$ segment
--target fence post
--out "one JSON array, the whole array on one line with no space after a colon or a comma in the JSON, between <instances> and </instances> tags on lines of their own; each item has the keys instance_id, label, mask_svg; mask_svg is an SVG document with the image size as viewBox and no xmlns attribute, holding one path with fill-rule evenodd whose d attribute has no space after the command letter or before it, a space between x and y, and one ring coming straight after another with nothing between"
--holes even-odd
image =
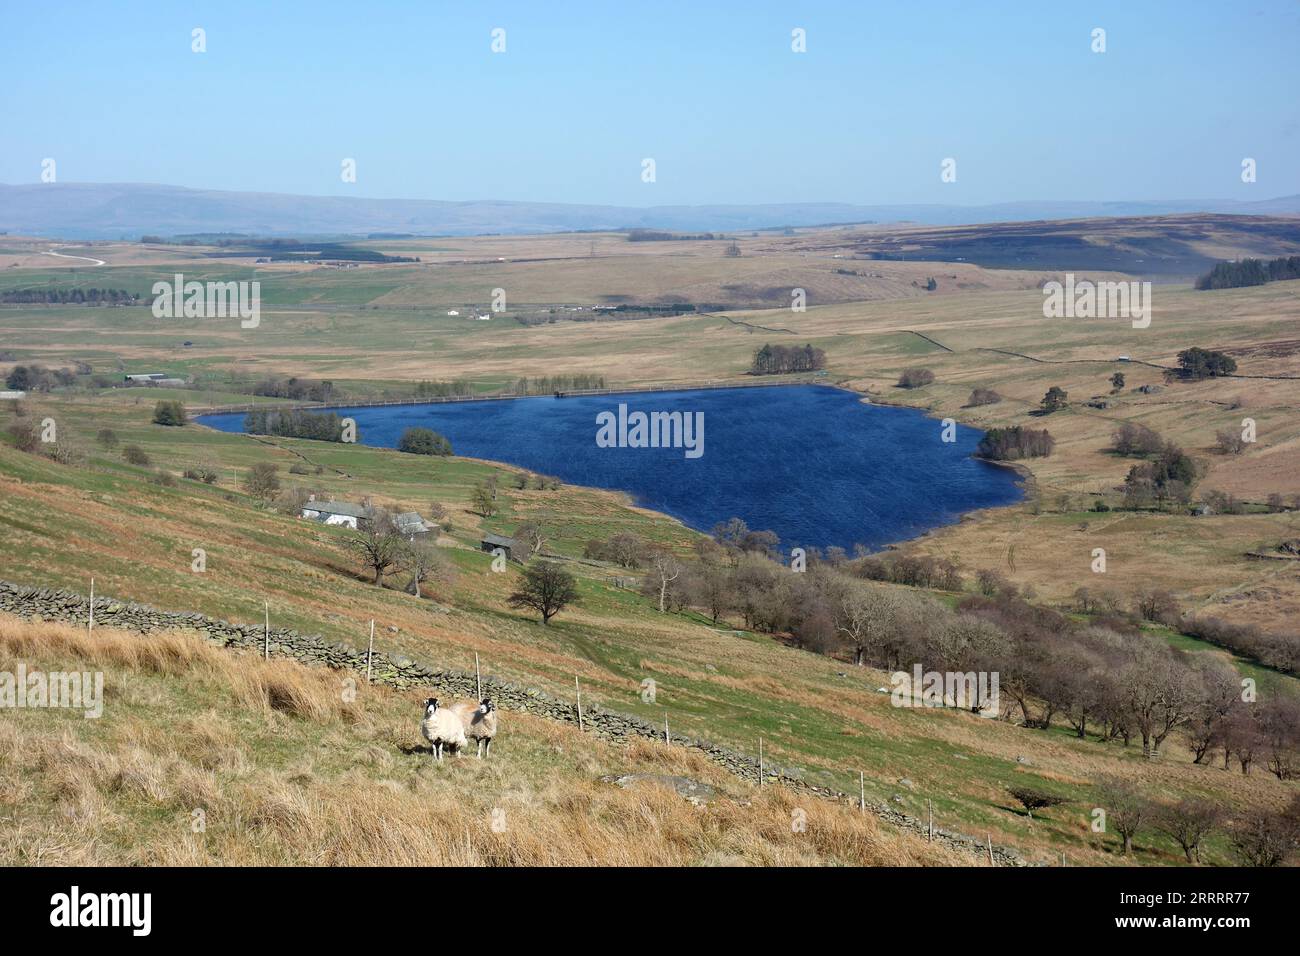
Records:
<instances>
[{"instance_id":1,"label":"fence post","mask_svg":"<svg viewBox=\"0 0 1300 956\"><path fill-rule=\"evenodd\" d=\"M88 637L92 635L94 622L94 579L92 575L90 582L89 612L88 627Z\"/></svg>"},{"instance_id":2,"label":"fence post","mask_svg":"<svg viewBox=\"0 0 1300 956\"><path fill-rule=\"evenodd\" d=\"M366 676L368 685L371 681L374 635L374 619L370 620L370 633L367 657L367 665Z\"/></svg>"},{"instance_id":3,"label":"fence post","mask_svg":"<svg viewBox=\"0 0 1300 956\"><path fill-rule=\"evenodd\" d=\"M664 737L666 746L671 746L670 737L668 718L668 714L665 710L664 733Z\"/></svg>"},{"instance_id":4,"label":"fence post","mask_svg":"<svg viewBox=\"0 0 1300 956\"><path fill-rule=\"evenodd\" d=\"M577 695L577 709L578 723L580 732L583 732L583 715L581 701L581 694L578 676L575 673L575 687Z\"/></svg>"},{"instance_id":5,"label":"fence post","mask_svg":"<svg viewBox=\"0 0 1300 956\"><path fill-rule=\"evenodd\" d=\"M269 659L269 602L264 602L264 659Z\"/></svg>"},{"instance_id":6,"label":"fence post","mask_svg":"<svg viewBox=\"0 0 1300 956\"><path fill-rule=\"evenodd\" d=\"M860 771L860 812L865 814L865 776L863 771Z\"/></svg>"},{"instance_id":7,"label":"fence post","mask_svg":"<svg viewBox=\"0 0 1300 956\"><path fill-rule=\"evenodd\" d=\"M986 834L988 858L990 866L995 866L992 844L991 843L991 834Z\"/></svg>"},{"instance_id":8,"label":"fence post","mask_svg":"<svg viewBox=\"0 0 1300 956\"><path fill-rule=\"evenodd\" d=\"M927 840L932 842L933 836L933 813L932 800L927 797L927 809L928 813L927 818Z\"/></svg>"},{"instance_id":9,"label":"fence post","mask_svg":"<svg viewBox=\"0 0 1300 956\"><path fill-rule=\"evenodd\" d=\"M758 740L759 764L759 787L762 788L763 784L764 771L763 748L763 740L761 735Z\"/></svg>"},{"instance_id":10,"label":"fence post","mask_svg":"<svg viewBox=\"0 0 1300 956\"><path fill-rule=\"evenodd\" d=\"M480 702L482 701L481 674L480 669L479 656L476 650L475 655L476 677L476 683L477 695Z\"/></svg>"}]
</instances>

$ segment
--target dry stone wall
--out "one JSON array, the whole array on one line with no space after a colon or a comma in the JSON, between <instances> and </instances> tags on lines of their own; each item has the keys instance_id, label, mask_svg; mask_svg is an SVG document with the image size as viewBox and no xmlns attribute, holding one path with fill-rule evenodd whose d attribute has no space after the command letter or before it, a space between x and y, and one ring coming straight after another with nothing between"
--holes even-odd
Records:
<instances>
[{"instance_id":1,"label":"dry stone wall","mask_svg":"<svg viewBox=\"0 0 1300 956\"><path fill-rule=\"evenodd\" d=\"M263 625L241 625L190 612L174 612L98 595L93 603L95 624L143 633L189 630L223 646L261 652L267 643L271 655L291 658L303 663L366 673L368 652L289 629L271 628L268 636ZM402 689L427 687L449 695L473 698L477 691L475 674L431 668L402 655L389 655L376 648L370 660L372 682ZM0 581L0 611L25 618L85 625L90 619L90 603L86 596L67 590L26 586ZM564 722L577 723L576 705L531 687L487 677L482 680L484 692L502 710L519 710ZM583 725L604 737L617 740L635 736L664 740L664 729L633 715L620 714L589 703L583 710ZM759 760L707 741L669 731L670 744L697 749L729 772L757 784L759 778ZM763 763L763 783L776 783L826 799L856 804L858 798L804 781L797 771ZM867 807L880 818L905 830L925 834L926 824L888 805ZM937 829L934 840L957 849L987 854L987 847L971 836ZM992 854L999 865L1026 865L1022 857L1011 849L994 845Z\"/></svg>"}]
</instances>

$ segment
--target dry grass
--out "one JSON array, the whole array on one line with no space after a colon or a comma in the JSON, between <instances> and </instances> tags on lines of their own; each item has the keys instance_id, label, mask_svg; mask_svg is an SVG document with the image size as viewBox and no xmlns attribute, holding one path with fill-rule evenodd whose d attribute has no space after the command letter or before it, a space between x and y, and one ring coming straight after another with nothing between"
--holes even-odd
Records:
<instances>
[{"instance_id":1,"label":"dry grass","mask_svg":"<svg viewBox=\"0 0 1300 956\"><path fill-rule=\"evenodd\" d=\"M493 760L453 759L436 766L418 744L416 695L361 686L353 703L343 703L339 673L232 653L184 634L142 636L100 629L90 638L81 629L0 618L0 667L93 668L105 671L106 711L99 721L53 711L14 711L0 725L0 863L106 865L619 865L868 865L969 864L973 860L929 846L911 836L884 832L872 818L775 787L759 793L726 776L697 753L639 740L621 749L540 718L510 713ZM645 781L623 790L600 777L630 772L687 775L713 786L720 795L699 808L666 787Z\"/></svg>"}]
</instances>

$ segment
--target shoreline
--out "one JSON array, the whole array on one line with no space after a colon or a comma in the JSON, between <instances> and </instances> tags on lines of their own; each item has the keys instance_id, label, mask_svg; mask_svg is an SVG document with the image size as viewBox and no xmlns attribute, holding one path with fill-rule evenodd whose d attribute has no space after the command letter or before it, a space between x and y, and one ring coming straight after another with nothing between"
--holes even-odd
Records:
<instances>
[{"instance_id":1,"label":"shoreline","mask_svg":"<svg viewBox=\"0 0 1300 956\"><path fill-rule=\"evenodd\" d=\"M750 382L714 382L707 384L674 384L582 390L564 393L563 397L579 397L665 393L692 391L720 391L745 388L807 386L830 388L856 396L862 404L878 408L891 408L922 413L927 419L940 420L928 409L902 403L877 402L870 393L833 381L806 378ZM210 415L239 415L241 409L298 409L335 412L347 409L453 404L489 401L510 401L527 398L556 398L552 394L480 397L458 397L331 405L273 405L269 403L233 407L228 410L195 411L194 424L207 428L213 427L197 419ZM978 461L1009 469L1015 473L1021 496L1017 501L959 512L955 520L935 525L914 536L885 542L870 554L881 554L897 550L909 543L919 541L935 533L960 524L981 513L1016 507L1028 499L1034 475L1022 462L989 460L970 455ZM697 534L708 536L707 529L693 527L676 515L639 503L629 490L566 482L573 487L616 496L628 507L657 517ZM518 465L496 459L456 455L464 460L475 461L514 472L531 470ZM789 543L787 547L828 547L823 545ZM393 447L366 445L377 450L396 451ZM240 431L232 434L250 434Z\"/></svg>"}]
</instances>

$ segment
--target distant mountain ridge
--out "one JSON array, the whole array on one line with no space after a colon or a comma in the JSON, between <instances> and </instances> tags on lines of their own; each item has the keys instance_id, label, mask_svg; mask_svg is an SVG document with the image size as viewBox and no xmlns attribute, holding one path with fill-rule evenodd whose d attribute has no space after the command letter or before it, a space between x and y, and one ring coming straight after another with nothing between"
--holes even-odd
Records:
<instances>
[{"instance_id":1,"label":"distant mountain ridge","mask_svg":"<svg viewBox=\"0 0 1300 956\"><path fill-rule=\"evenodd\" d=\"M95 239L137 238L143 234L242 233L266 236L368 235L375 232L431 235L514 234L640 228L731 232L827 224L907 221L927 225L953 225L1052 219L1216 213L1243 215L1300 215L1300 195L1250 202L1231 200L1077 201L1027 201L975 206L928 204L858 205L843 202L641 207L485 200L462 201L383 199L225 191L150 184L57 183L0 185L0 231L66 238Z\"/></svg>"}]
</instances>

